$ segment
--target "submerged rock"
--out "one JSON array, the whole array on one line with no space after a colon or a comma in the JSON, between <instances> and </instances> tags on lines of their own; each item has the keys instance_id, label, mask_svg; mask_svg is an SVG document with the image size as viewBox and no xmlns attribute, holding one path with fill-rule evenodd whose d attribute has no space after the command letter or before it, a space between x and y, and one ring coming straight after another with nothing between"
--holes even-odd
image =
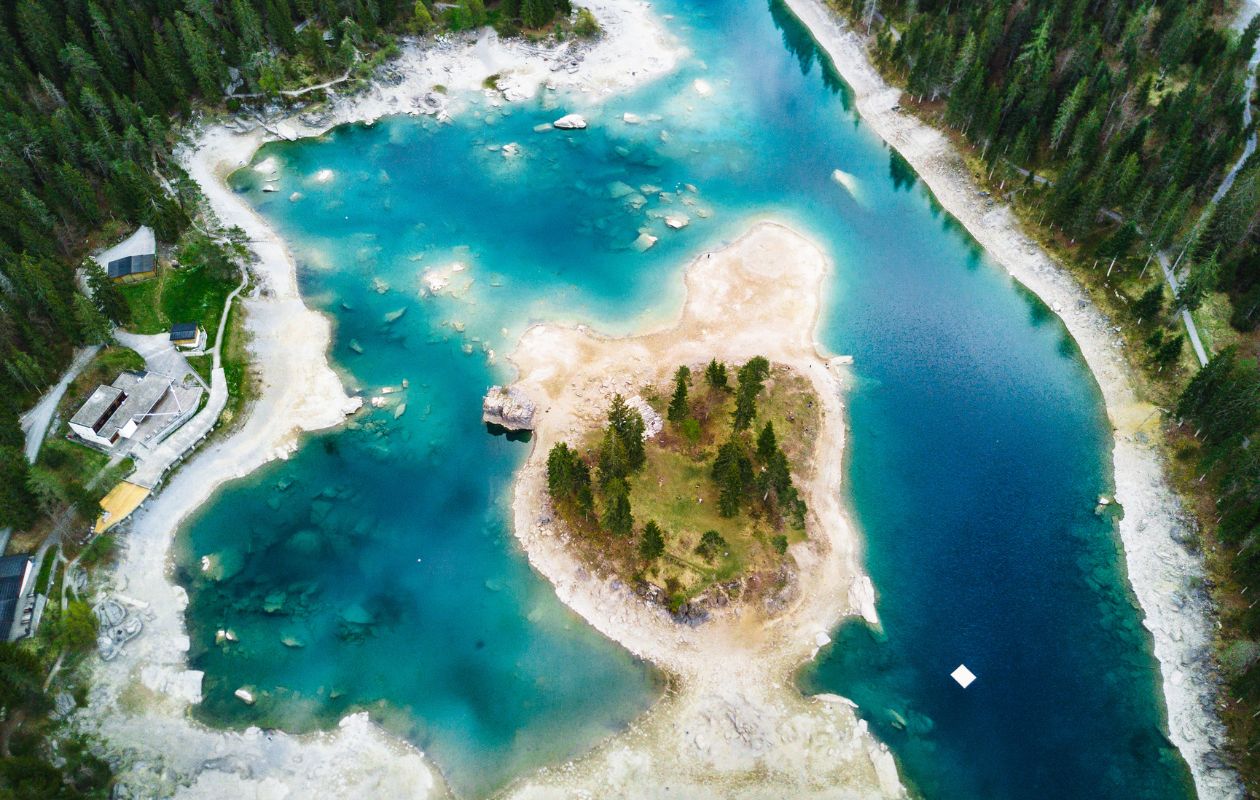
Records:
<instances>
[{"instance_id":1,"label":"submerged rock","mask_svg":"<svg viewBox=\"0 0 1260 800\"><path fill-rule=\"evenodd\" d=\"M690 220L685 214L671 214L665 216L664 221L669 228L677 230L685 227L689 224Z\"/></svg>"},{"instance_id":2,"label":"submerged rock","mask_svg":"<svg viewBox=\"0 0 1260 800\"><path fill-rule=\"evenodd\" d=\"M532 430L535 405L522 391L514 387L506 389L493 385L483 400L483 421L511 430Z\"/></svg>"},{"instance_id":3,"label":"submerged rock","mask_svg":"<svg viewBox=\"0 0 1260 800\"><path fill-rule=\"evenodd\" d=\"M584 129L588 126L586 121L580 114L567 114L553 122L554 128L565 130Z\"/></svg>"},{"instance_id":4,"label":"submerged rock","mask_svg":"<svg viewBox=\"0 0 1260 800\"><path fill-rule=\"evenodd\" d=\"M643 252L649 249L658 241L658 237L647 233L641 233L631 245L639 252Z\"/></svg>"},{"instance_id":5,"label":"submerged rock","mask_svg":"<svg viewBox=\"0 0 1260 800\"><path fill-rule=\"evenodd\" d=\"M375 617L360 604L354 603L347 607L341 612L340 616L343 621L352 625L372 625L375 621Z\"/></svg>"},{"instance_id":6,"label":"submerged rock","mask_svg":"<svg viewBox=\"0 0 1260 800\"><path fill-rule=\"evenodd\" d=\"M619 199L627 196L633 194L635 190L629 185L621 181L613 181L607 185L609 196L613 199Z\"/></svg>"}]
</instances>

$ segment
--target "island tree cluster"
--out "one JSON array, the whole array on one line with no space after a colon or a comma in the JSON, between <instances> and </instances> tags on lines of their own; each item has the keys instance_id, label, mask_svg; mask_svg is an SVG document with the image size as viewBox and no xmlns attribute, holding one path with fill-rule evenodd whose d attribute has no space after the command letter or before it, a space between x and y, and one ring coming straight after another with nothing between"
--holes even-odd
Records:
<instances>
[{"instance_id":1,"label":"island tree cluster","mask_svg":"<svg viewBox=\"0 0 1260 800\"><path fill-rule=\"evenodd\" d=\"M790 428L798 450L809 451L804 436L815 404L803 379L783 369L773 392L766 389L773 368L767 359L757 356L738 368L731 386L726 365L714 360L702 369L703 380L695 380L691 366L679 366L667 387L647 387L643 393L660 406L666 421L660 434L645 440L645 419L620 395L614 396L604 428L590 436L585 448L557 442L547 456L547 484L554 510L602 563L643 581L656 580L664 585L662 598L676 608L720 581L738 581L750 572L778 570L791 537L804 537L806 507L792 478L792 466L776 432L775 417Z\"/></svg>"}]
</instances>

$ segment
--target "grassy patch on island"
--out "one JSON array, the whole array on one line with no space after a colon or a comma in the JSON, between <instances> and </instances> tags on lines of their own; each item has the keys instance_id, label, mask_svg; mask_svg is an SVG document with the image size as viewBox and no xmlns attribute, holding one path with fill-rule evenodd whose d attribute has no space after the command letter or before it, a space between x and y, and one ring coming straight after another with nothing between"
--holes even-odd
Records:
<instances>
[{"instance_id":1,"label":"grassy patch on island","mask_svg":"<svg viewBox=\"0 0 1260 800\"><path fill-rule=\"evenodd\" d=\"M753 358L732 381L724 365L681 367L669 384L642 387L641 393L653 414L661 415L662 429L654 436L642 439L646 423L632 402L615 397L607 428L590 432L576 448L556 444L548 458L548 484L556 511L574 533L583 558L609 568L676 612L687 604L766 596L782 588L791 577L787 546L805 538L805 508L791 471L810 467L819 418L817 399L808 380L786 368Z\"/></svg>"}]
</instances>

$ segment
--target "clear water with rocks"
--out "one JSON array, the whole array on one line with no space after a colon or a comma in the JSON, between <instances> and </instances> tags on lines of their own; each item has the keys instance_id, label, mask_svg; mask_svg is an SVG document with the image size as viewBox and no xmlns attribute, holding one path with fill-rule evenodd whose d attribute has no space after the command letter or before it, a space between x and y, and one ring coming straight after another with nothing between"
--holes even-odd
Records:
<instances>
[{"instance_id":1,"label":"clear water with rocks","mask_svg":"<svg viewBox=\"0 0 1260 800\"><path fill-rule=\"evenodd\" d=\"M1058 318L996 268L852 110L845 86L783 5L666 0L654 6L691 51L677 72L634 93L605 99L545 92L534 101L507 106L477 92L450 125L408 116L340 128L316 140L267 145L256 159L277 159L276 192L263 192L266 175L243 169L233 183L292 244L306 300L336 323L332 359L349 386L381 399L341 431L310 437L295 457L227 486L179 536L179 575L189 590L194 667L207 671L202 717L219 724L314 730L360 708L428 752L461 796L482 796L532 768L581 752L643 711L661 693L659 676L581 623L528 567L507 526L509 483L529 444L489 435L478 418L480 396L490 384L511 379L504 355L531 319L586 321L615 334L673 314L681 301L680 266L769 216L818 240L836 264L818 338L831 351L855 355L847 496L866 539L866 563L880 593L881 635L849 622L800 678L804 690L846 694L897 755L907 781L930 798L1185 798L1192 794L1184 764L1164 736L1157 668L1127 585L1113 524L1094 514L1094 498L1109 490L1109 430L1097 388ZM536 133L534 127L573 110L587 116L586 131ZM964 661L980 678L964 692L947 675ZM255 688L259 702L248 707L232 695L241 685ZM643 230L660 239L644 253L632 245ZM850 190L831 178L835 168L851 174ZM665 215L686 215L687 227L670 229Z\"/></svg>"}]
</instances>

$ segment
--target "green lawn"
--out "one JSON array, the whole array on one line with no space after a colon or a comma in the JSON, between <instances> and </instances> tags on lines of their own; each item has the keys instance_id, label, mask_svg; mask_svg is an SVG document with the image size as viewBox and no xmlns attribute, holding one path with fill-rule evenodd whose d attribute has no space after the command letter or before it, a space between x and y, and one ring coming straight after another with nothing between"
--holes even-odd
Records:
<instances>
[{"instance_id":1,"label":"green lawn","mask_svg":"<svg viewBox=\"0 0 1260 800\"><path fill-rule=\"evenodd\" d=\"M172 324L183 322L197 322L207 331L209 342L213 344L226 296L237 286L234 280L220 280L210 275L207 267L188 267L177 269L160 266L155 277L143 282L119 286L131 312L132 321L127 329L142 334L153 334L167 331Z\"/></svg>"},{"instance_id":2,"label":"green lawn","mask_svg":"<svg viewBox=\"0 0 1260 800\"><path fill-rule=\"evenodd\" d=\"M791 543L805 539L805 532L788 525L777 531L769 520L750 514L747 508L735 517L722 517L718 510L718 488L710 475L717 442L728 437L733 398L729 393L710 393L697 373L691 385L693 410L703 408L705 417L702 440L711 444L693 449L683 445L669 422L663 435L648 443L646 467L630 479L632 511L638 528L652 520L662 527L667 554L646 570L646 577L660 584L674 584L683 596L690 597L704 592L711 585L743 574L775 572L782 558L774 547L773 538L783 534ZM819 415L811 384L804 378L776 365L758 400L758 417L751 429L754 435L768 421L773 423L780 444L796 472L802 473L809 468ZM729 545L725 554L708 561L695 551L702 535L709 530L717 531ZM663 385L648 393L658 398L672 391Z\"/></svg>"},{"instance_id":3,"label":"green lawn","mask_svg":"<svg viewBox=\"0 0 1260 800\"><path fill-rule=\"evenodd\" d=\"M253 389L249 377L249 354L247 348L247 335L245 331L245 314L238 296L229 314L220 352L229 394L228 404L223 416L224 422L231 422L253 397Z\"/></svg>"}]
</instances>

